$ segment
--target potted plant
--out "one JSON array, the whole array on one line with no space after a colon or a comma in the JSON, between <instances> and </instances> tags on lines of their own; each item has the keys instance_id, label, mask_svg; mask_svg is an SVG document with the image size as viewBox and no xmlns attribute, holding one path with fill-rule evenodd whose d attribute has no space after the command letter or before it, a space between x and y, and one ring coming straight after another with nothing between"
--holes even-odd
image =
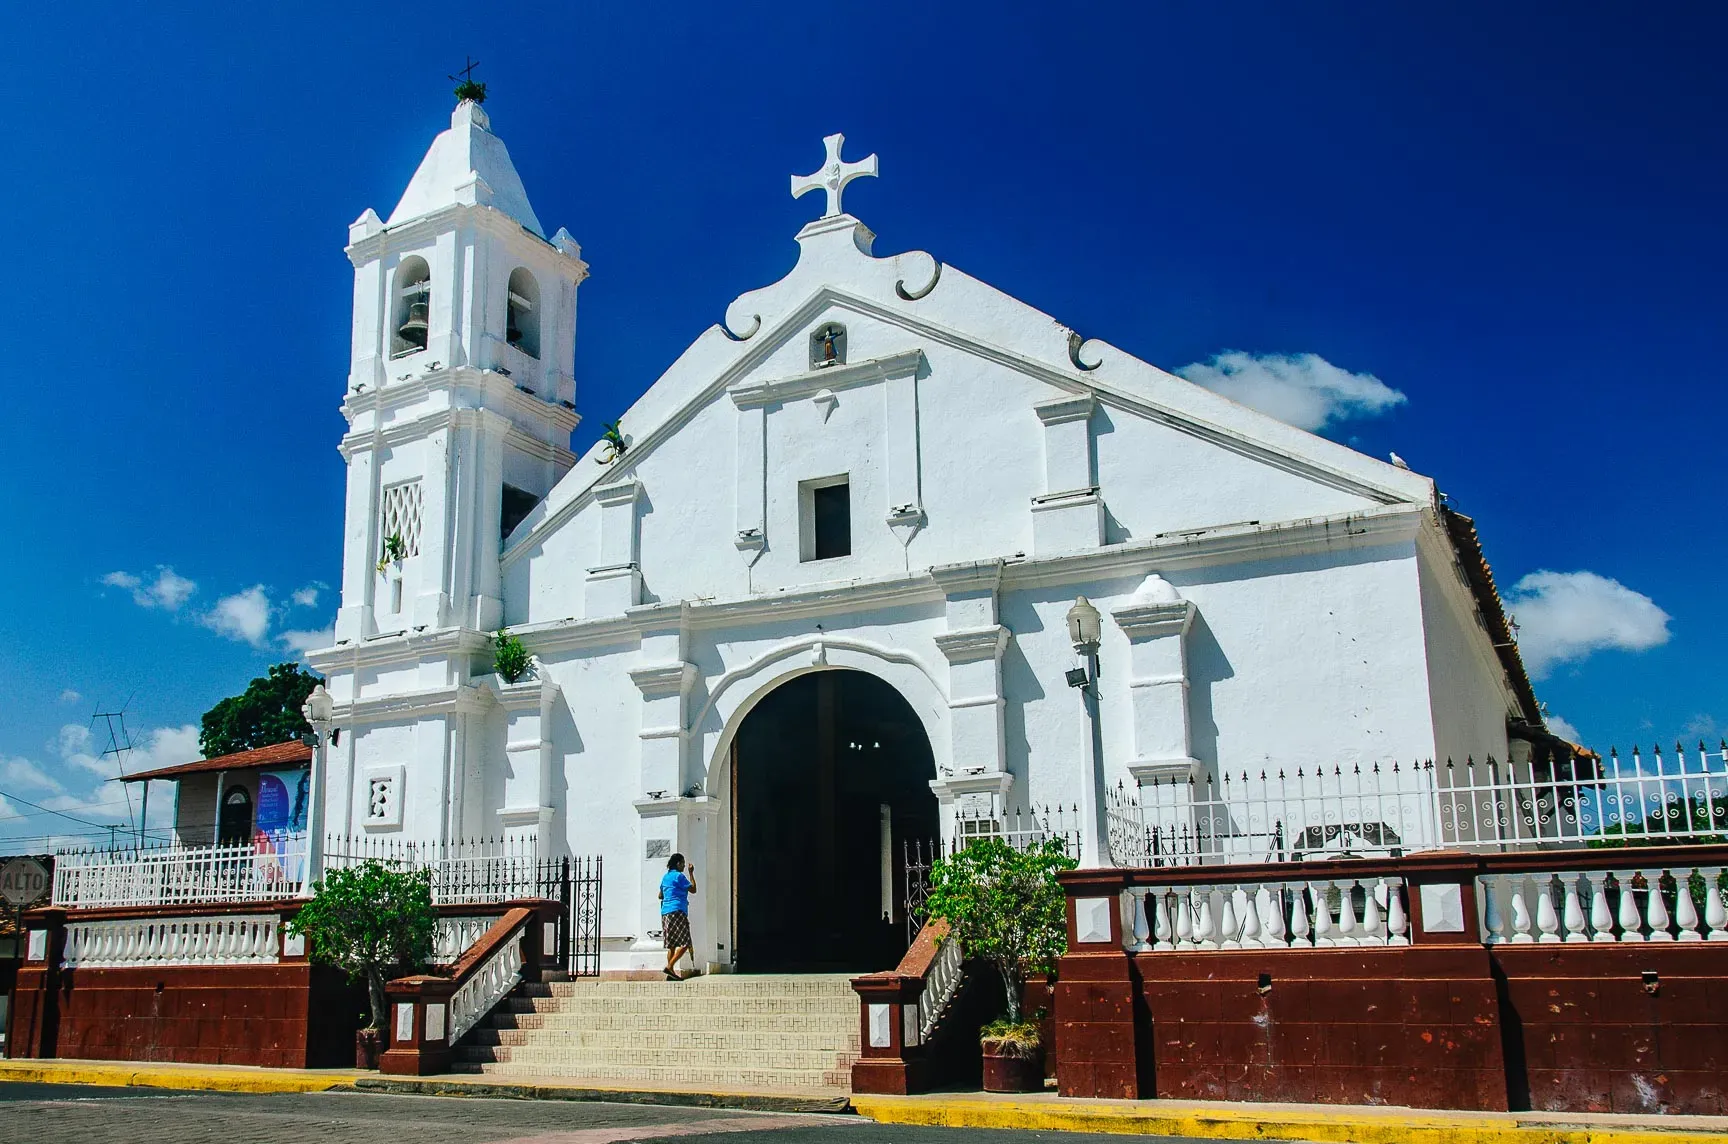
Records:
<instances>
[{"instance_id":1,"label":"potted plant","mask_svg":"<svg viewBox=\"0 0 1728 1144\"><path fill-rule=\"evenodd\" d=\"M393 974L419 971L432 957L437 918L431 895L431 871L399 869L375 860L329 872L316 884L314 894L286 926L288 933L307 938L311 959L341 968L353 980L366 981L371 1019L356 1035L356 1068L375 1069L383 1048L386 1011L385 982Z\"/></svg>"},{"instance_id":2,"label":"potted plant","mask_svg":"<svg viewBox=\"0 0 1728 1144\"><path fill-rule=\"evenodd\" d=\"M958 940L966 956L989 961L999 973L1005 992L1006 1016L982 1029L984 1089L995 1092L1034 1092L1043 1088L1045 1050L1038 1021L1026 1019L1021 1006L1026 975L1050 972L1066 947L1065 896L1054 875L1077 865L1060 840L1050 839L1021 852L999 838L984 838L935 863L930 873L930 892L926 907L928 916L946 919L950 928L946 940Z\"/></svg>"}]
</instances>

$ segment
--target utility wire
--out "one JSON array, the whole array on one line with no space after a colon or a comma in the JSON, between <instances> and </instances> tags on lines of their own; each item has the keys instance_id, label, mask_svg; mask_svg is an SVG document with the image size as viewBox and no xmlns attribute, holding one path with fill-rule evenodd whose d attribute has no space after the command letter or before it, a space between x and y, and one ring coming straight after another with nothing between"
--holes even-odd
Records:
<instances>
[{"instance_id":1,"label":"utility wire","mask_svg":"<svg viewBox=\"0 0 1728 1144\"><path fill-rule=\"evenodd\" d=\"M101 830L107 830L111 828L108 824L102 824L59 811L44 807L15 795L0 790L0 798L32 807L45 814L55 815L88 826L95 827ZM36 817L32 815L18 817Z\"/></svg>"}]
</instances>

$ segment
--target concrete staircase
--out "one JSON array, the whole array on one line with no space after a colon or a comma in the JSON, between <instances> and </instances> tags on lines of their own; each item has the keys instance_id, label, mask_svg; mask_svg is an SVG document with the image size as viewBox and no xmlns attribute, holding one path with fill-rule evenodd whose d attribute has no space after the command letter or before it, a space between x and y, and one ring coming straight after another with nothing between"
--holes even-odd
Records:
<instances>
[{"instance_id":1,"label":"concrete staircase","mask_svg":"<svg viewBox=\"0 0 1728 1144\"><path fill-rule=\"evenodd\" d=\"M509 1077L573 1078L605 1087L682 1087L729 1091L843 1094L850 1091L850 1066L859 1054L860 1008L848 975L721 975L700 977L682 983L586 980L525 984L458 1045L453 1071Z\"/></svg>"}]
</instances>

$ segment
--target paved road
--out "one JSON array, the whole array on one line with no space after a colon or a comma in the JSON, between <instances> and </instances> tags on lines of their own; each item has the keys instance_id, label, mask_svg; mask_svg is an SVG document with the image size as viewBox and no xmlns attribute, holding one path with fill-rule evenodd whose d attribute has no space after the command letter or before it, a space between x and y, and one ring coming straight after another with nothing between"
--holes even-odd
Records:
<instances>
[{"instance_id":1,"label":"paved road","mask_svg":"<svg viewBox=\"0 0 1728 1144\"><path fill-rule=\"evenodd\" d=\"M0 1144L200 1144L617 1144L682 1137L719 1137L689 1144L950 1144L961 1139L970 1144L1118 1144L1119 1136L878 1125L852 1116L775 1114L652 1106L344 1093L284 1094L179 1093L155 1089L0 1083Z\"/></svg>"}]
</instances>

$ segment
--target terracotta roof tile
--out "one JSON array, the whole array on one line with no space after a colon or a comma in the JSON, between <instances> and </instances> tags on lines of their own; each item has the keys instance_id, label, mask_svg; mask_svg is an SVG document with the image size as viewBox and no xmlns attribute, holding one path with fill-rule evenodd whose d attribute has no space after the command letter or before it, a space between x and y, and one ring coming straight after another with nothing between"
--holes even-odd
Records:
<instances>
[{"instance_id":1,"label":"terracotta roof tile","mask_svg":"<svg viewBox=\"0 0 1728 1144\"><path fill-rule=\"evenodd\" d=\"M298 741L289 741L252 750L159 768L126 776L126 782L178 778L186 775L231 770L240 770L311 763L312 748Z\"/></svg>"}]
</instances>

